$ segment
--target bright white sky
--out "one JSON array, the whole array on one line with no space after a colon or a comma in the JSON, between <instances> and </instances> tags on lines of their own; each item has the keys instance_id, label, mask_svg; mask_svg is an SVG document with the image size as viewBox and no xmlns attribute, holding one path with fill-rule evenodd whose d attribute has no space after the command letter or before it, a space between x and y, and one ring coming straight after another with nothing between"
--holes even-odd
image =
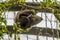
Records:
<instances>
[{"instance_id":1,"label":"bright white sky","mask_svg":"<svg viewBox=\"0 0 60 40\"><path fill-rule=\"evenodd\" d=\"M48 18L47 21L48 24L47 25L48 28L51 28L51 23L49 21L50 19L51 21L51 15L52 17L52 21L53 19L52 26L55 30L56 28L56 22L53 22L57 20L56 19L54 15L50 13L49 13L47 14L46 14ZM13 25L14 23L14 19L13 21L14 15L13 13L15 12L6 12L6 15L7 25ZM42 13L42 16L43 20L38 24L37 24L33 26L41 27L45 28L46 27L45 24L46 26L45 21L45 15L44 14L46 13ZM36 40L37 38L37 36L35 35L28 35L29 40ZM22 40L27 40L27 35L20 35L21 39ZM39 40L46 40L46 36L39 36ZM8 40L8 35L5 34L4 36L5 40ZM52 37L48 37L47 36L48 40L53 40L53 38ZM35 15L37 15L41 17L41 13L40 12ZM25 2L32 2L32 0L28 0ZM38 0L38 2L41 1L43 0ZM55 37L54 40L57 40ZM10 39L13 40L13 38ZM58 1L59 1L60 0L58 0ZM17 13L17 12L16 11L16 13ZM59 28L59 27L58 26L58 28ZM49 19L49 20L48 20L48 19Z\"/></svg>"},{"instance_id":2,"label":"bright white sky","mask_svg":"<svg viewBox=\"0 0 60 40\"><path fill-rule=\"evenodd\" d=\"M50 28L51 28L51 24L49 20L51 20L51 15L52 17L52 26L55 30L56 28L56 22L53 21L57 21L56 20L55 16L51 13L48 13L46 14L48 18L47 21L47 27ZM14 23L14 19L13 21L14 17L14 12L7 12L5 13L6 15L7 25L13 25ZM40 27L44 27L45 28L46 27L45 24L46 26L45 21L45 13L42 12L42 16L43 20L39 23L34 26ZM41 17L41 13L37 13L36 15ZM16 13L17 13L17 12L16 11Z\"/></svg>"}]
</instances>

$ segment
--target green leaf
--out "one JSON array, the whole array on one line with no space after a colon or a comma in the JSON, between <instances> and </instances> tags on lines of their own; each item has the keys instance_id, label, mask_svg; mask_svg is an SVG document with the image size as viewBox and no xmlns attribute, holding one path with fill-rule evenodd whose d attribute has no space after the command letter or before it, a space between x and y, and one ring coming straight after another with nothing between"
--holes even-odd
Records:
<instances>
[{"instance_id":1,"label":"green leaf","mask_svg":"<svg viewBox=\"0 0 60 40\"><path fill-rule=\"evenodd\" d=\"M17 0L21 3L25 3L26 0Z\"/></svg>"},{"instance_id":2,"label":"green leaf","mask_svg":"<svg viewBox=\"0 0 60 40\"><path fill-rule=\"evenodd\" d=\"M25 2L25 0L21 0L21 2Z\"/></svg>"},{"instance_id":3,"label":"green leaf","mask_svg":"<svg viewBox=\"0 0 60 40\"><path fill-rule=\"evenodd\" d=\"M3 19L4 24L6 25L6 21L7 20Z\"/></svg>"},{"instance_id":4,"label":"green leaf","mask_svg":"<svg viewBox=\"0 0 60 40\"><path fill-rule=\"evenodd\" d=\"M3 33L1 29L0 32L0 37L2 37Z\"/></svg>"},{"instance_id":5,"label":"green leaf","mask_svg":"<svg viewBox=\"0 0 60 40\"><path fill-rule=\"evenodd\" d=\"M16 29L16 25L14 24L13 26L13 30L15 30Z\"/></svg>"},{"instance_id":6,"label":"green leaf","mask_svg":"<svg viewBox=\"0 0 60 40\"><path fill-rule=\"evenodd\" d=\"M59 20L60 23L60 15L57 14L57 15L54 16Z\"/></svg>"},{"instance_id":7,"label":"green leaf","mask_svg":"<svg viewBox=\"0 0 60 40\"><path fill-rule=\"evenodd\" d=\"M10 33L9 36L12 37L12 33Z\"/></svg>"}]
</instances>

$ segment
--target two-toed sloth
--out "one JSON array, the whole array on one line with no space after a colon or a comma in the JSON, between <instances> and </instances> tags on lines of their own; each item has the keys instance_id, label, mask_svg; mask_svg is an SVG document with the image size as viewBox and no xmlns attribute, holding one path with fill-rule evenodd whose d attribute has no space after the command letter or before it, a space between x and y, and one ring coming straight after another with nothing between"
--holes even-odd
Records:
<instances>
[{"instance_id":1,"label":"two-toed sloth","mask_svg":"<svg viewBox=\"0 0 60 40\"><path fill-rule=\"evenodd\" d=\"M37 24L37 23L41 22L42 18L38 16L35 15L35 11L33 10L22 10L24 11L19 11L16 16L15 21L15 22L17 25L17 27L19 27L23 29L26 29L32 26L33 25Z\"/></svg>"}]
</instances>

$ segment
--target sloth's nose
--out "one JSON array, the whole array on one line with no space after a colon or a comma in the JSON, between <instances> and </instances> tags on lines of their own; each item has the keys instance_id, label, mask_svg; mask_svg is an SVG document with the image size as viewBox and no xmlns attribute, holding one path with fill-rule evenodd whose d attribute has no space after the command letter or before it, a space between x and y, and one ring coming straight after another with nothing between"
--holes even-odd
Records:
<instances>
[{"instance_id":1,"label":"sloth's nose","mask_svg":"<svg viewBox=\"0 0 60 40\"><path fill-rule=\"evenodd\" d=\"M44 19L40 17L35 15L33 18L32 26L33 25L34 25L39 23Z\"/></svg>"}]
</instances>

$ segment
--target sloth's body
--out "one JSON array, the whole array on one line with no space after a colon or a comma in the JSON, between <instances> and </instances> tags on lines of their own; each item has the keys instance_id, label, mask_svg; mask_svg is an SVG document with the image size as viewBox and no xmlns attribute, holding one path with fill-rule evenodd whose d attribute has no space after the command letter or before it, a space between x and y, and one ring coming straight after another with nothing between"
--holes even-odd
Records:
<instances>
[{"instance_id":1,"label":"sloth's body","mask_svg":"<svg viewBox=\"0 0 60 40\"><path fill-rule=\"evenodd\" d=\"M26 29L32 26L33 25L37 24L37 23L41 22L42 18L38 16L36 16L34 11L32 10L26 10L18 12L15 20L16 24L17 24L17 27L23 28L21 29ZM20 24L17 23L18 22L20 22ZM20 25L21 26L19 26L19 25Z\"/></svg>"}]
</instances>

